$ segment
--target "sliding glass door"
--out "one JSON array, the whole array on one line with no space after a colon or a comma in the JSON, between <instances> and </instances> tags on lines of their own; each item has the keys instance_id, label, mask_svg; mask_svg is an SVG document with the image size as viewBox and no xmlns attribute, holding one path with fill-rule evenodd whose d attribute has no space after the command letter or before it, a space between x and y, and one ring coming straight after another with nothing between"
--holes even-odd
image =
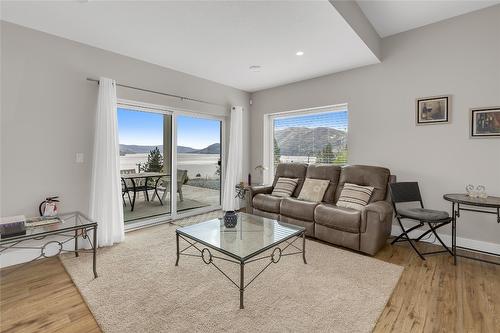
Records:
<instances>
[{"instance_id":1,"label":"sliding glass door","mask_svg":"<svg viewBox=\"0 0 500 333\"><path fill-rule=\"evenodd\" d=\"M120 101L118 111L118 124L120 148L120 172L122 191L122 200L125 225L132 228L145 224L154 223L175 217L179 214L194 214L198 212L219 208L221 204L222 154L222 139L223 119L191 114L187 115L170 108L133 102Z\"/></svg>"},{"instance_id":2,"label":"sliding glass door","mask_svg":"<svg viewBox=\"0 0 500 333\"><path fill-rule=\"evenodd\" d=\"M209 118L187 115L176 115L177 150L177 200L176 205L178 213L184 213L192 210L204 208L217 207L221 205L222 153L221 149L222 135L222 120L214 118Z\"/></svg>"},{"instance_id":3,"label":"sliding glass door","mask_svg":"<svg viewBox=\"0 0 500 333\"><path fill-rule=\"evenodd\" d=\"M171 189L172 133L172 114L164 110L121 104L118 109L118 122L120 149L120 166L124 219L126 224L139 220L172 214L171 213L170 193Z\"/></svg>"}]
</instances>

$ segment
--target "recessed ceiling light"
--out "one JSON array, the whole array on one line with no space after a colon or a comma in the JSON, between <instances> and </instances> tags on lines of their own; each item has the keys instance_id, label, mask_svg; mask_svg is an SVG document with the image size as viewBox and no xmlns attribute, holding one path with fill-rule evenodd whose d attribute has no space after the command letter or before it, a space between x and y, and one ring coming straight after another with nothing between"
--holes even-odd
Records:
<instances>
[{"instance_id":1,"label":"recessed ceiling light","mask_svg":"<svg viewBox=\"0 0 500 333\"><path fill-rule=\"evenodd\" d=\"M261 66L257 65L253 65L249 67L249 70L253 72L260 72L261 68Z\"/></svg>"},{"instance_id":2,"label":"recessed ceiling light","mask_svg":"<svg viewBox=\"0 0 500 333\"><path fill-rule=\"evenodd\" d=\"M305 53L302 51L297 51L296 54L297 56L301 56Z\"/></svg>"}]
</instances>

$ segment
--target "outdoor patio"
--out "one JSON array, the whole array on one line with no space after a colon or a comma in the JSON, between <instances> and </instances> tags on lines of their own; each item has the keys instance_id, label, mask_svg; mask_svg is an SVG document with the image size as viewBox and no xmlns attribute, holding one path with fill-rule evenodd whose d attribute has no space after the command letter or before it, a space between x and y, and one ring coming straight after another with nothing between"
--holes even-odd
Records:
<instances>
[{"instance_id":1,"label":"outdoor patio","mask_svg":"<svg viewBox=\"0 0 500 333\"><path fill-rule=\"evenodd\" d=\"M187 185L183 185L182 188L184 200L182 201L179 200L179 196L177 193L177 206L178 212L184 211L197 208L211 206L220 204L219 199L220 195L218 190L211 189ZM170 192L167 196L165 201L162 206L157 198L153 201L146 201L143 193L137 193L134 210L135 211L130 211L131 207L127 195L125 198L126 206L123 206L124 210L124 219L125 223L138 219L170 213ZM150 198L152 198L154 191L149 191Z\"/></svg>"}]
</instances>

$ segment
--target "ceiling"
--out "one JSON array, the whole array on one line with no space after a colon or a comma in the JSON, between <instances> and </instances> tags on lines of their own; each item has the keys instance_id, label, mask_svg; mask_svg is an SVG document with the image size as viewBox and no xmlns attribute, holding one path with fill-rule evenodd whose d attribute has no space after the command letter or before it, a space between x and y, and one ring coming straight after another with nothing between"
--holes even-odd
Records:
<instances>
[{"instance_id":1,"label":"ceiling","mask_svg":"<svg viewBox=\"0 0 500 333\"><path fill-rule=\"evenodd\" d=\"M467 1L463 0L449 1L441 1L437 0L431 1L414 1L402 0L398 1L378 0L357 0L358 4L381 38L416 28L453 17L484 8L500 3L500 0L494 1Z\"/></svg>"},{"instance_id":2,"label":"ceiling","mask_svg":"<svg viewBox=\"0 0 500 333\"><path fill-rule=\"evenodd\" d=\"M78 0L68 2L46 1L1 1L1 16L3 20L159 65L251 92L267 88L379 62L371 51L336 10L328 1L255 2L237 1L217 2L145 1L92 1ZM255 65L261 66L260 71L253 71L248 68ZM303 56L297 56L296 51L304 51Z\"/></svg>"}]
</instances>

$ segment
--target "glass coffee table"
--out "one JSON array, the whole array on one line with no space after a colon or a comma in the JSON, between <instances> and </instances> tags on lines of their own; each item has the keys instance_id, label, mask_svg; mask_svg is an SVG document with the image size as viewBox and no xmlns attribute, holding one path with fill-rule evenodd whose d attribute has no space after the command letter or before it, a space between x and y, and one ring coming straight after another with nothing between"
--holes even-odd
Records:
<instances>
[{"instance_id":1,"label":"glass coffee table","mask_svg":"<svg viewBox=\"0 0 500 333\"><path fill-rule=\"evenodd\" d=\"M238 213L238 221L236 226L232 228L225 227L223 218L211 220L176 229L177 258L175 265L177 266L181 255L196 257L200 257L205 264L214 266L218 271L238 288L240 293L240 309L244 309L244 291L260 274L272 264L278 263L282 257L292 255L302 255L303 261L307 264L305 256L305 227L283 223L278 221L244 213ZM217 259L240 265L240 278L238 284L216 264ZM270 261L262 269L245 283L244 269L246 264L266 259ZM180 250L180 239L187 243L186 248ZM302 238L302 249L293 243ZM194 249L197 254L185 253L187 249ZM266 254L263 253L272 249L272 253ZM213 254L212 250L218 253Z\"/></svg>"}]
</instances>

